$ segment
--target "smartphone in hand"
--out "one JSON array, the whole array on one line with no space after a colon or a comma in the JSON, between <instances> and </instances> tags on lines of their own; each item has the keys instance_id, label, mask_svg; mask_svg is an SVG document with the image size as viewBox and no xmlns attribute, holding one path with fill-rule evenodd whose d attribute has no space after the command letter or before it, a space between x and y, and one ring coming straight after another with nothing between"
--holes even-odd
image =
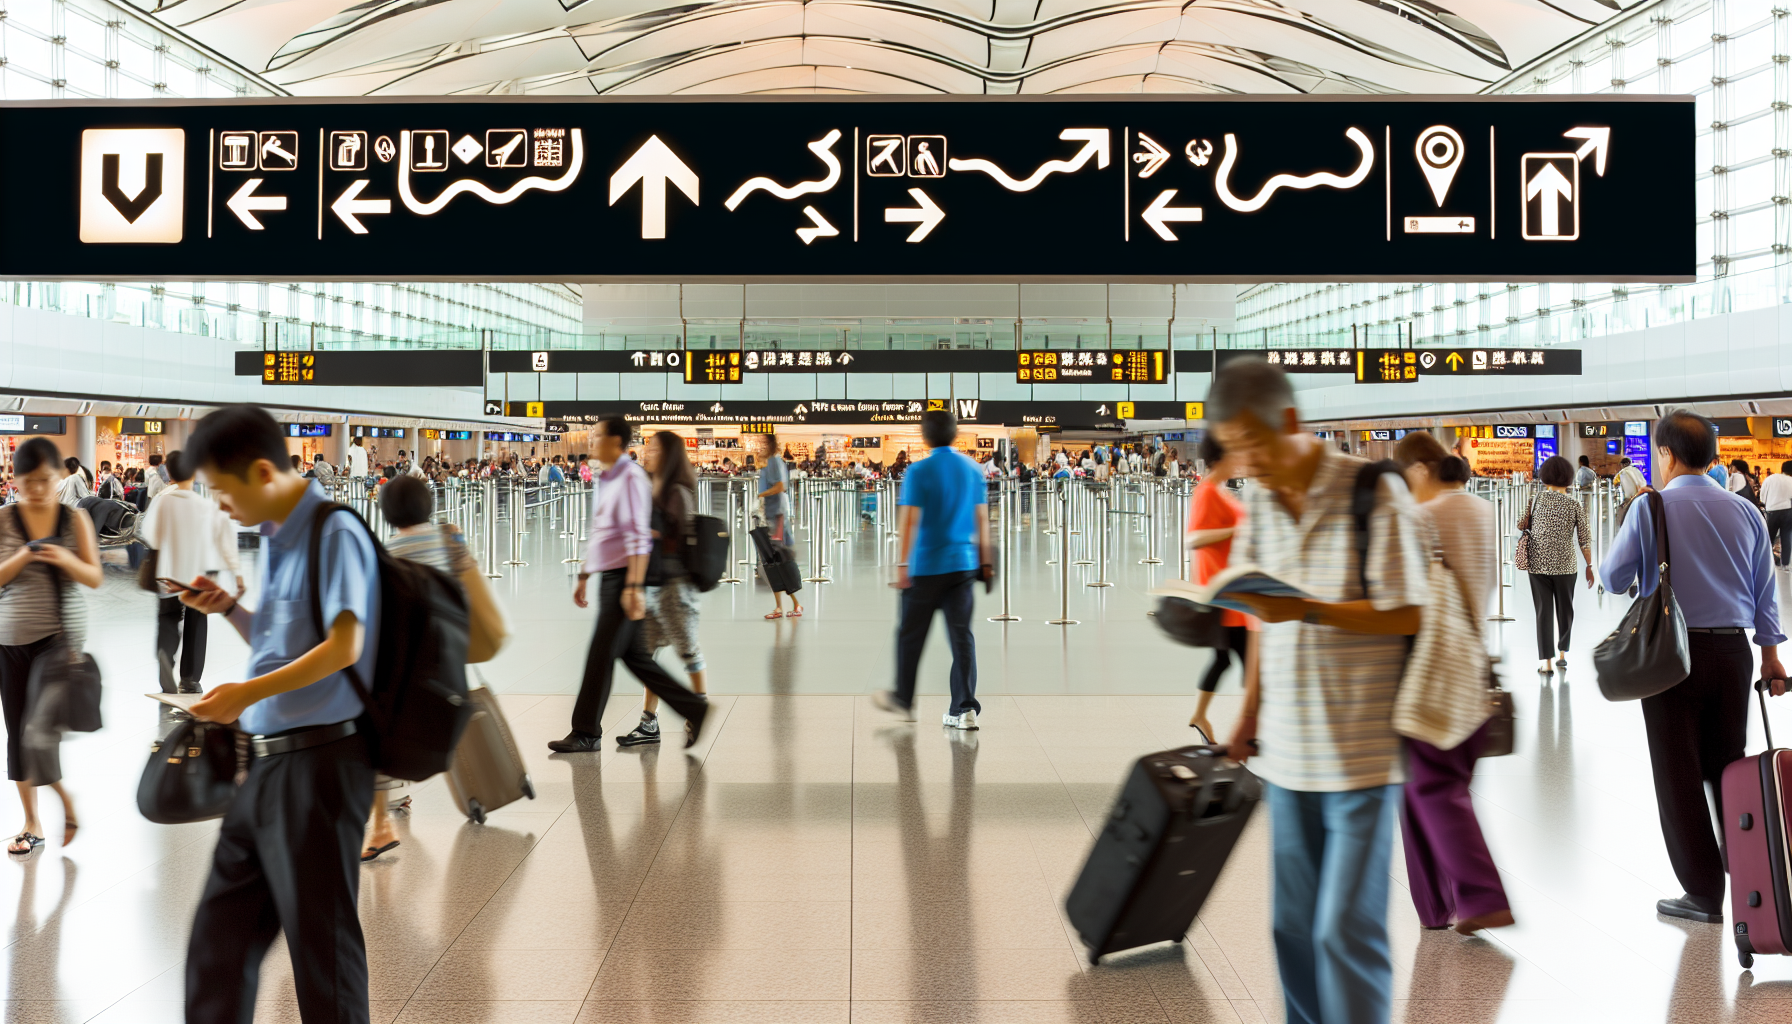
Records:
<instances>
[{"instance_id":1,"label":"smartphone in hand","mask_svg":"<svg viewBox=\"0 0 1792 1024\"><path fill-rule=\"evenodd\" d=\"M166 577L156 577L156 582L163 585L171 592L177 590L184 591L197 594L206 592L199 589Z\"/></svg>"}]
</instances>

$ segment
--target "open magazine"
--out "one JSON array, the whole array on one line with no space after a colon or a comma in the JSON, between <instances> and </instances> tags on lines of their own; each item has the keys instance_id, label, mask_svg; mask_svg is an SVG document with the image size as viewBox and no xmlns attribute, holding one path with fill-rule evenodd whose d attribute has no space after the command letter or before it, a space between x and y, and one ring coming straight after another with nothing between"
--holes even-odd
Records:
<instances>
[{"instance_id":1,"label":"open magazine","mask_svg":"<svg viewBox=\"0 0 1792 1024\"><path fill-rule=\"evenodd\" d=\"M1253 565L1244 564L1229 567L1217 573L1205 585L1183 580L1170 580L1149 592L1154 596L1180 597L1198 604L1229 609L1249 614L1255 613L1249 605L1228 595L1244 593L1283 597L1310 598L1309 594Z\"/></svg>"}]
</instances>

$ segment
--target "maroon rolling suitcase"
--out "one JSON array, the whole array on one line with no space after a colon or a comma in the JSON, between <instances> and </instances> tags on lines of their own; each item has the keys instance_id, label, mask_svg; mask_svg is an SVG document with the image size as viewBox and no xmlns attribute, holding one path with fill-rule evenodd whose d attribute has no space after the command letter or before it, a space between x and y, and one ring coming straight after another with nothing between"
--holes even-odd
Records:
<instances>
[{"instance_id":1,"label":"maroon rolling suitcase","mask_svg":"<svg viewBox=\"0 0 1792 1024\"><path fill-rule=\"evenodd\" d=\"M1733 934L1742 968L1751 968L1755 954L1792 954L1792 857L1788 851L1788 818L1792 816L1792 750L1774 748L1767 717L1766 680L1756 681L1768 749L1760 755L1744 757L1726 767L1722 779L1725 843L1730 878Z\"/></svg>"}]
</instances>

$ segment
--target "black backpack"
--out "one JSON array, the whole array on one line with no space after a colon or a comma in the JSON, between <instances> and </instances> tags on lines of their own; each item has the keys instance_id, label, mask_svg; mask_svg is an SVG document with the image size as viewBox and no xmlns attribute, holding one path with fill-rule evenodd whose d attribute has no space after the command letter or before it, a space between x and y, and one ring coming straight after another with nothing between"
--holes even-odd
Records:
<instances>
[{"instance_id":1,"label":"black backpack","mask_svg":"<svg viewBox=\"0 0 1792 1024\"><path fill-rule=\"evenodd\" d=\"M1363 600L1370 599L1366 571L1370 541L1370 521L1374 510L1376 491L1382 474L1392 474L1404 481L1404 475L1398 463L1392 460L1381 460L1362 466L1354 479L1351 502L1351 513L1353 521L1353 544L1359 581Z\"/></svg>"},{"instance_id":2,"label":"black backpack","mask_svg":"<svg viewBox=\"0 0 1792 1024\"><path fill-rule=\"evenodd\" d=\"M374 678L369 686L353 664L343 670L366 707L356 726L366 739L373 768L390 777L418 782L448 770L462 734L474 711L466 681L469 623L466 599L457 582L434 568L392 555L367 531L376 553L380 586L380 610ZM349 506L327 502L315 512L310 540L308 575L313 623L320 639L326 636L319 587L321 533L328 515L347 512L366 531L366 524Z\"/></svg>"}]
</instances>

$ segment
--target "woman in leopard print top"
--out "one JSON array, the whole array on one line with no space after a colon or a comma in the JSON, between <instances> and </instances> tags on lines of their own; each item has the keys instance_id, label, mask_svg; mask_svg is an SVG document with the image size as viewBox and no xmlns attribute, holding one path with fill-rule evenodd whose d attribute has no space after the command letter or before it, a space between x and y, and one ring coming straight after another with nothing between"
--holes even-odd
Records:
<instances>
[{"instance_id":1,"label":"woman in leopard print top","mask_svg":"<svg viewBox=\"0 0 1792 1024\"><path fill-rule=\"evenodd\" d=\"M1546 460L1537 475L1544 488L1534 498L1519 526L1529 529L1528 568L1535 611L1540 674L1551 675L1550 652L1555 651L1555 665L1565 669L1574 616L1573 602L1576 565L1574 549L1577 543L1585 563L1584 573L1589 588L1593 581L1588 520L1581 504L1566 493L1573 480L1573 466L1559 455Z\"/></svg>"}]
</instances>

